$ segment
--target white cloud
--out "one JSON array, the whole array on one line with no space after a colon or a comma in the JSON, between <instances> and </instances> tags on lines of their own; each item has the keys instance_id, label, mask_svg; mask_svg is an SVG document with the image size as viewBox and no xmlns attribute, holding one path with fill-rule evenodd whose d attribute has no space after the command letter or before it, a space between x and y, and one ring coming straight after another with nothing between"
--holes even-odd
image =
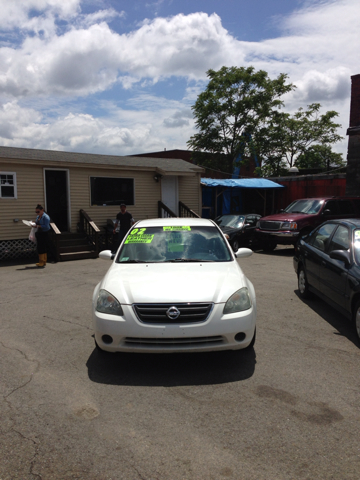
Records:
<instances>
[{"instance_id":1,"label":"white cloud","mask_svg":"<svg viewBox=\"0 0 360 480\"><path fill-rule=\"evenodd\" d=\"M163 124L166 128L179 128L190 125L190 121L193 117L191 109L183 109L177 111L171 115L171 116L164 119Z\"/></svg>"},{"instance_id":2,"label":"white cloud","mask_svg":"<svg viewBox=\"0 0 360 480\"><path fill-rule=\"evenodd\" d=\"M80 10L80 4L81 0L0 0L0 28L3 30L11 30L15 28L20 28L23 30L37 30L36 24L41 22L43 16L58 17L63 20L73 18ZM32 14L34 11L38 15Z\"/></svg>"},{"instance_id":3,"label":"white cloud","mask_svg":"<svg viewBox=\"0 0 360 480\"><path fill-rule=\"evenodd\" d=\"M109 22L118 17L121 18L125 17L126 15L124 11L118 12L115 9L112 8L108 9L104 9L91 14L81 15L78 19L76 23L84 27L87 27L91 25L103 22Z\"/></svg>"},{"instance_id":4,"label":"white cloud","mask_svg":"<svg viewBox=\"0 0 360 480\"><path fill-rule=\"evenodd\" d=\"M17 102L13 101L4 105L0 109L0 144L6 146L88 152L122 155L161 150L165 147L169 149L178 147L179 136L171 131L164 135L163 121L171 114L171 108L160 108L155 112L151 110L123 110L113 105L108 105L109 117L100 119L88 114L72 113L54 118L47 118L32 108L21 107ZM192 124L180 134L182 144L185 144L191 133ZM187 116L186 111L181 114Z\"/></svg>"}]
</instances>

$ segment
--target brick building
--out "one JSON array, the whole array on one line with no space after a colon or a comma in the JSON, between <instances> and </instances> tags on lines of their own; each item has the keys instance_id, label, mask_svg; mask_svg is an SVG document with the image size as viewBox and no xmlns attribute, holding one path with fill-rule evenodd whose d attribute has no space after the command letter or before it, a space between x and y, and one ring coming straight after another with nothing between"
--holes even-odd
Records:
<instances>
[{"instance_id":1,"label":"brick building","mask_svg":"<svg viewBox=\"0 0 360 480\"><path fill-rule=\"evenodd\" d=\"M360 73L351 77L351 94L350 117L350 124L346 134L349 136L348 145L347 165L346 188L346 195L350 196L355 195L360 195Z\"/></svg>"}]
</instances>

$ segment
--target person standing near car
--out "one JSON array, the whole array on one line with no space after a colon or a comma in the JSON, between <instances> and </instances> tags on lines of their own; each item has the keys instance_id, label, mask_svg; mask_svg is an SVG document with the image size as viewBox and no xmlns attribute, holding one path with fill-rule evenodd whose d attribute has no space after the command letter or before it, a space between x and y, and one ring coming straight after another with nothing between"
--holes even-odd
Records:
<instances>
[{"instance_id":1,"label":"person standing near car","mask_svg":"<svg viewBox=\"0 0 360 480\"><path fill-rule=\"evenodd\" d=\"M47 255L49 243L48 234L50 230L50 218L45 212L43 207L39 203L36 207L35 211L37 215L35 223L36 223L36 232L35 234L37 242L37 247L39 258L39 263L36 264L37 267L45 267L47 260Z\"/></svg>"},{"instance_id":2,"label":"person standing near car","mask_svg":"<svg viewBox=\"0 0 360 480\"><path fill-rule=\"evenodd\" d=\"M116 217L115 226L113 231L114 235L118 226L119 226L119 230L118 237L116 244L116 249L113 250L116 251L121 243L126 234L135 222L130 212L127 211L126 204L122 203L120 206L120 211Z\"/></svg>"}]
</instances>

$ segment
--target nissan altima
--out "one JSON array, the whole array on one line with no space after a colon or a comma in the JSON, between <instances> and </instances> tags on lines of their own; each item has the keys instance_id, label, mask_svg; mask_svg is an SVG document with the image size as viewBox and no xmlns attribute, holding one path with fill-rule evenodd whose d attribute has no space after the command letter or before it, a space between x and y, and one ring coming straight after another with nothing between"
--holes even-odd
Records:
<instances>
[{"instance_id":1,"label":"nissan altima","mask_svg":"<svg viewBox=\"0 0 360 480\"><path fill-rule=\"evenodd\" d=\"M251 256L252 250L243 247L234 253L219 227L212 220L189 218L160 218L140 221L133 226L124 239L115 256L109 251L100 252L100 258L112 260L112 264L102 280L95 288L93 296L93 322L96 346L102 351L115 352L165 352L204 351L252 348L255 342L256 300L254 286L243 272L235 258Z\"/></svg>"}]
</instances>

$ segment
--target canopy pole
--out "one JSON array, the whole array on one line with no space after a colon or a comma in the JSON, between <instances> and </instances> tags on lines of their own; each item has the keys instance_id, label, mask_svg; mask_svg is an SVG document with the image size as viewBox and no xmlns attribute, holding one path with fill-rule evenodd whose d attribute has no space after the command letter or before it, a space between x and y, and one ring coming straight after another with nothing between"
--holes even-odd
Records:
<instances>
[{"instance_id":1,"label":"canopy pole","mask_svg":"<svg viewBox=\"0 0 360 480\"><path fill-rule=\"evenodd\" d=\"M264 216L266 216L266 206L267 194L266 196L267 192L267 189L265 189L264 202Z\"/></svg>"},{"instance_id":2,"label":"canopy pole","mask_svg":"<svg viewBox=\"0 0 360 480\"><path fill-rule=\"evenodd\" d=\"M217 191L218 193L218 187L216 187L215 190L215 217L216 219L218 215L217 214L217 210L218 196Z\"/></svg>"}]
</instances>

